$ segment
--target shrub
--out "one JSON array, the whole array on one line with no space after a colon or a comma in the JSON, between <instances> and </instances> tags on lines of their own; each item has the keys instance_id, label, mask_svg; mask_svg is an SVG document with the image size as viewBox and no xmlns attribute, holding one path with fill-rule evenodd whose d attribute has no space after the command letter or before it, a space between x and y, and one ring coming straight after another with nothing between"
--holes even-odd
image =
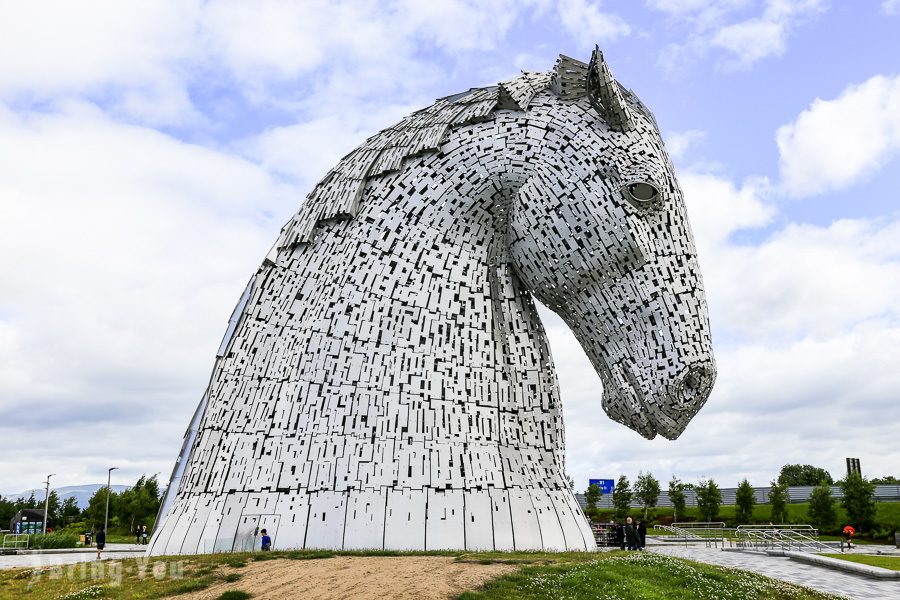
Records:
<instances>
[{"instance_id":1,"label":"shrub","mask_svg":"<svg viewBox=\"0 0 900 600\"><path fill-rule=\"evenodd\" d=\"M30 536L29 541L29 548L40 549L68 548L72 548L76 547L79 541L79 537L74 534L65 532L55 532L47 534L35 534Z\"/></svg>"},{"instance_id":2,"label":"shrub","mask_svg":"<svg viewBox=\"0 0 900 600\"><path fill-rule=\"evenodd\" d=\"M247 600L252 596L248 593L240 590L231 590L225 592L217 598L220 600Z\"/></svg>"}]
</instances>

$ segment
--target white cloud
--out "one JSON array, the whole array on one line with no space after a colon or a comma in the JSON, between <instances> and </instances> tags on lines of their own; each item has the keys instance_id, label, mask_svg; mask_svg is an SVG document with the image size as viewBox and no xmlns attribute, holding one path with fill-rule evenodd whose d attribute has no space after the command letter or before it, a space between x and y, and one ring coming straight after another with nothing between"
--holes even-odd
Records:
<instances>
[{"instance_id":1,"label":"white cloud","mask_svg":"<svg viewBox=\"0 0 900 600\"><path fill-rule=\"evenodd\" d=\"M190 102L175 67L196 54L192 37L201 6L199 2L154 2L125 4L111 0L100 0L89 3L49 2L18 3L14 8L6 7L0 26L0 97L41 100L56 94L88 92L101 96L120 94L124 90L130 90L132 107L155 120L165 118L177 120L191 115ZM137 93L154 100L140 107Z\"/></svg>"},{"instance_id":2,"label":"white cloud","mask_svg":"<svg viewBox=\"0 0 900 600\"><path fill-rule=\"evenodd\" d=\"M891 16L900 15L900 0L883 0L881 7L882 11L886 14Z\"/></svg>"},{"instance_id":3,"label":"white cloud","mask_svg":"<svg viewBox=\"0 0 900 600\"><path fill-rule=\"evenodd\" d=\"M0 374L2 439L25 456L36 440L51 434L54 443L41 449L41 459L8 462L0 474L0 488L19 488L39 462L67 466L57 483L77 483L84 471L102 472L100 461L135 464L134 469L171 464L187 421L204 387L212 356L234 303L280 227L303 198L300 191L274 183L265 171L249 162L177 140L146 128L116 124L90 104L67 103L46 114L18 115L0 108L0 256ZM141 451L135 451L134 440L141 440Z\"/></svg>"},{"instance_id":4,"label":"white cloud","mask_svg":"<svg viewBox=\"0 0 900 600\"><path fill-rule=\"evenodd\" d=\"M787 38L791 30L804 20L827 9L827 0L768 0L763 14L759 17L728 25L719 29L711 39L710 45L724 49L732 53L731 57L720 62L720 66L729 69L747 69L760 60L772 56L780 56L786 49Z\"/></svg>"},{"instance_id":5,"label":"white cloud","mask_svg":"<svg viewBox=\"0 0 900 600\"><path fill-rule=\"evenodd\" d=\"M309 92L330 91L358 96L372 96L419 88L440 79L441 74L421 58L431 50L451 54L496 48L517 16L533 8L532 3L507 0L486 5L470 0L444 0L427 3L399 0L389 2L313 0L301 3L265 0L251 4L232 0L190 1L164 0L152 3L128 4L106 0L88 3L38 2L20 4L6 11L0 26L0 99L39 103L59 95L76 95L114 108L130 118L152 124L180 124L202 120L191 99L191 88L214 78L221 86L233 83L252 102L294 108L316 105ZM303 86L289 86L302 80Z\"/></svg>"},{"instance_id":6,"label":"white cloud","mask_svg":"<svg viewBox=\"0 0 900 600\"><path fill-rule=\"evenodd\" d=\"M660 55L660 64L671 74L684 67L688 62L706 56L712 48L724 51L725 55L718 58L716 66L726 71L748 69L761 59L783 54L787 47L787 41L792 31L812 17L826 10L828 5L827 0L765 0L763 12L754 16L746 16L746 10L752 6L747 0L722 0L707 2L697 2L693 0L649 0L648 6L667 14L673 19L685 25L688 33L686 41L669 44Z\"/></svg>"},{"instance_id":7,"label":"white cloud","mask_svg":"<svg viewBox=\"0 0 900 600\"><path fill-rule=\"evenodd\" d=\"M779 128L776 137L780 155L780 169L786 191L791 195L802 197L847 187L881 167L894 156L900 147L900 77L874 76L862 84L849 87L835 100L817 99L792 122Z\"/></svg>"},{"instance_id":8,"label":"white cloud","mask_svg":"<svg viewBox=\"0 0 900 600\"><path fill-rule=\"evenodd\" d=\"M706 137L706 131L693 129L682 131L672 132L665 137L665 145L669 155L676 162L683 158L687 151L701 141Z\"/></svg>"},{"instance_id":9,"label":"white cloud","mask_svg":"<svg viewBox=\"0 0 900 600\"><path fill-rule=\"evenodd\" d=\"M761 59L771 56L778 56L784 52L786 27L783 22L775 22L763 19L753 19L723 27L712 37L711 44L729 51L737 57L737 64L745 67L749 66Z\"/></svg>"},{"instance_id":10,"label":"white cloud","mask_svg":"<svg viewBox=\"0 0 900 600\"><path fill-rule=\"evenodd\" d=\"M576 39L580 46L587 48L600 43L613 41L631 33L631 27L626 21L617 15L602 11L600 2L590 2L586 0L561 0L558 4L558 12L561 23L569 34Z\"/></svg>"},{"instance_id":11,"label":"white cloud","mask_svg":"<svg viewBox=\"0 0 900 600\"><path fill-rule=\"evenodd\" d=\"M776 212L773 206L763 201L770 187L766 179L749 179L739 188L726 178L706 173L690 171L683 172L679 177L688 209L692 228L701 258L705 260L718 252L722 244L736 231L761 227L768 224Z\"/></svg>"}]
</instances>

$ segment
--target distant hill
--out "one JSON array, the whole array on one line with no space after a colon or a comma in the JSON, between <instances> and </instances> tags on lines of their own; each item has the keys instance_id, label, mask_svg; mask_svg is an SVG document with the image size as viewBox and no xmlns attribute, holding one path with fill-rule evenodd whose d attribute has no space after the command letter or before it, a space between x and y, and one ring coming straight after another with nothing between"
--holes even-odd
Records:
<instances>
[{"instance_id":1,"label":"distant hill","mask_svg":"<svg viewBox=\"0 0 900 600\"><path fill-rule=\"evenodd\" d=\"M75 497L79 508L83 509L87 507L89 500L94 494L98 490L106 487L105 484L84 484L86 485L66 486L55 488L51 488L51 491L56 491L60 498L61 502L65 501L67 497ZM3 495L7 499L13 501L21 497L27 499L33 492L36 498L43 502L44 498L44 488L32 489L17 493ZM110 485L111 490L117 493L128 489L132 486L120 485Z\"/></svg>"}]
</instances>

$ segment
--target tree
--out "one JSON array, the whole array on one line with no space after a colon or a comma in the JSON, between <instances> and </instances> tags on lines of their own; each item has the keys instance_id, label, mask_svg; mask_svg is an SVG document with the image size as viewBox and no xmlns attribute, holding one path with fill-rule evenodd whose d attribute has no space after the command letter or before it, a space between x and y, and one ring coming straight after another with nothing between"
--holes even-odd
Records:
<instances>
[{"instance_id":1,"label":"tree","mask_svg":"<svg viewBox=\"0 0 900 600\"><path fill-rule=\"evenodd\" d=\"M857 473L852 473L839 482L843 495L841 502L846 511L849 522L859 530L870 531L875 522L876 510L874 495L874 485Z\"/></svg>"},{"instance_id":2,"label":"tree","mask_svg":"<svg viewBox=\"0 0 900 600\"><path fill-rule=\"evenodd\" d=\"M159 501L158 484L155 475L149 479L143 474L132 487L120 493L116 513L120 526L127 526L129 531L134 532L135 528L144 525L151 527L159 508Z\"/></svg>"},{"instance_id":3,"label":"tree","mask_svg":"<svg viewBox=\"0 0 900 600\"><path fill-rule=\"evenodd\" d=\"M684 490L686 485L673 475L669 483L668 492L668 496L674 507L674 514L673 521L677 521L679 516L679 515L684 516L686 503Z\"/></svg>"},{"instance_id":4,"label":"tree","mask_svg":"<svg viewBox=\"0 0 900 600\"><path fill-rule=\"evenodd\" d=\"M585 514L592 520L596 520L598 516L597 502L600 498L602 494L601 490L597 484L590 484L585 492L585 497L586 505Z\"/></svg>"},{"instance_id":5,"label":"tree","mask_svg":"<svg viewBox=\"0 0 900 600\"><path fill-rule=\"evenodd\" d=\"M639 471L634 488L634 494L641 503L644 509L644 520L646 521L649 517L649 511L657 505L658 500L661 490L659 481L654 478L649 471L646 475Z\"/></svg>"},{"instance_id":6,"label":"tree","mask_svg":"<svg viewBox=\"0 0 900 600\"><path fill-rule=\"evenodd\" d=\"M824 469L806 464L802 465L798 464L789 464L783 466L778 478L778 484L785 486L815 486L824 482L830 485L834 483L830 474Z\"/></svg>"},{"instance_id":7,"label":"tree","mask_svg":"<svg viewBox=\"0 0 900 600\"><path fill-rule=\"evenodd\" d=\"M830 528L834 525L836 518L835 508L830 485L823 483L814 488L810 494L807 512L807 517L811 523L821 530Z\"/></svg>"},{"instance_id":8,"label":"tree","mask_svg":"<svg viewBox=\"0 0 900 600\"><path fill-rule=\"evenodd\" d=\"M49 495L48 506L48 519L54 523L58 522L61 511L61 501L56 490L51 490Z\"/></svg>"},{"instance_id":9,"label":"tree","mask_svg":"<svg viewBox=\"0 0 900 600\"><path fill-rule=\"evenodd\" d=\"M708 522L714 521L718 516L721 503L721 492L714 480L710 479L705 481L701 481L696 488L697 494L697 503L698 509L702 517Z\"/></svg>"},{"instance_id":10,"label":"tree","mask_svg":"<svg viewBox=\"0 0 900 600\"><path fill-rule=\"evenodd\" d=\"M103 527L107 500L107 487L103 486L94 493L89 500L88 504L83 513L84 519L88 527L92 527L98 530ZM114 527L119 506L119 501L120 495L113 491L110 491L109 500L109 524L110 528Z\"/></svg>"},{"instance_id":11,"label":"tree","mask_svg":"<svg viewBox=\"0 0 900 600\"><path fill-rule=\"evenodd\" d=\"M613 491L613 504L615 508L615 513L618 518L625 518L628 514L633 494L630 488L630 484L628 479L625 475L621 475L617 481Z\"/></svg>"},{"instance_id":12,"label":"tree","mask_svg":"<svg viewBox=\"0 0 900 600\"><path fill-rule=\"evenodd\" d=\"M769 502L771 506L771 520L775 523L781 524L786 523L788 519L787 506L787 491L786 486L780 485L776 481L772 481L770 490L768 496Z\"/></svg>"},{"instance_id":13,"label":"tree","mask_svg":"<svg viewBox=\"0 0 900 600\"><path fill-rule=\"evenodd\" d=\"M869 482L875 485L900 485L900 480L893 476L885 476L885 477L873 479Z\"/></svg>"},{"instance_id":14,"label":"tree","mask_svg":"<svg viewBox=\"0 0 900 600\"><path fill-rule=\"evenodd\" d=\"M0 529L4 529L9 526L10 521L15 515L17 511L15 507L15 503L0 496Z\"/></svg>"},{"instance_id":15,"label":"tree","mask_svg":"<svg viewBox=\"0 0 900 600\"><path fill-rule=\"evenodd\" d=\"M573 478L570 475L566 474L565 477L568 487L573 493L575 489L575 482Z\"/></svg>"},{"instance_id":16,"label":"tree","mask_svg":"<svg viewBox=\"0 0 900 600\"><path fill-rule=\"evenodd\" d=\"M755 493L749 481L745 478L739 485L736 492L736 512L735 516L738 524L748 524L752 522L752 518L753 508L756 503Z\"/></svg>"},{"instance_id":17,"label":"tree","mask_svg":"<svg viewBox=\"0 0 900 600\"><path fill-rule=\"evenodd\" d=\"M74 496L68 496L62 504L60 511L61 524L64 526L73 522L80 515L81 511Z\"/></svg>"}]
</instances>

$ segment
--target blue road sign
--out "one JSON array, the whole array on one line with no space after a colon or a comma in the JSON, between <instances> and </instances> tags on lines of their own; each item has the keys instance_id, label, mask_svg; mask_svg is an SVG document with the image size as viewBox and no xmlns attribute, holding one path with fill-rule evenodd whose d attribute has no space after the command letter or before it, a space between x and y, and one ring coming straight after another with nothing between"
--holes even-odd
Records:
<instances>
[{"instance_id":1,"label":"blue road sign","mask_svg":"<svg viewBox=\"0 0 900 600\"><path fill-rule=\"evenodd\" d=\"M589 486L596 484L600 490L603 495L612 494L614 487L614 479L589 479Z\"/></svg>"}]
</instances>

